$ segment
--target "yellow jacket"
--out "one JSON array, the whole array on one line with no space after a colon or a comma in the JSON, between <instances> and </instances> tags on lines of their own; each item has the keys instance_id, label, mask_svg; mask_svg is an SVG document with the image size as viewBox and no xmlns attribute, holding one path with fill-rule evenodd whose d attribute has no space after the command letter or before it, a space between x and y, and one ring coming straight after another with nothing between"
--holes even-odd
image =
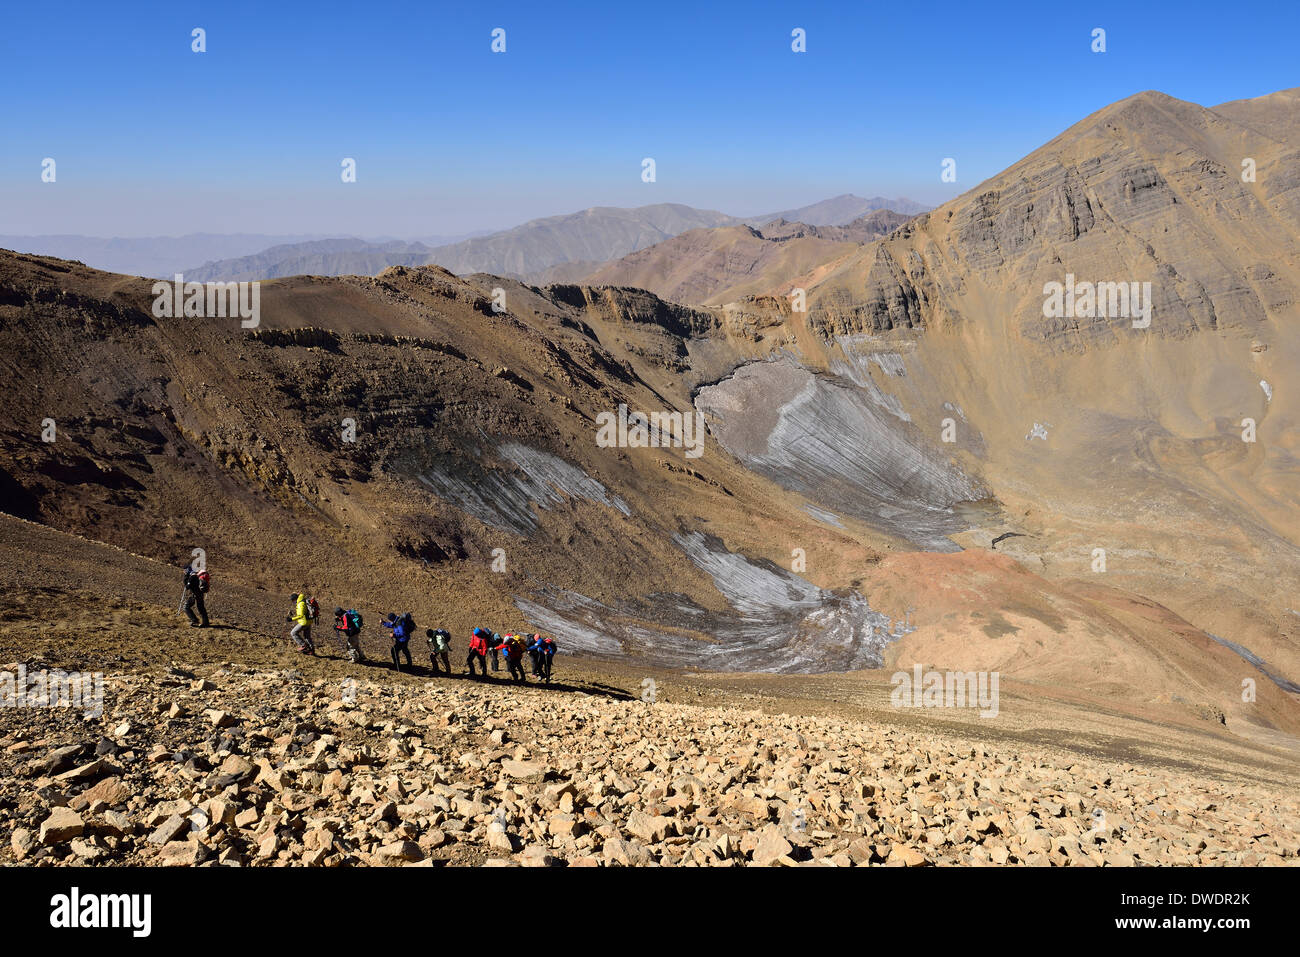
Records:
<instances>
[{"instance_id":1,"label":"yellow jacket","mask_svg":"<svg viewBox=\"0 0 1300 957\"><path fill-rule=\"evenodd\" d=\"M295 624L304 625L308 625L312 624L312 620L305 595L298 594L294 614L292 619Z\"/></svg>"}]
</instances>

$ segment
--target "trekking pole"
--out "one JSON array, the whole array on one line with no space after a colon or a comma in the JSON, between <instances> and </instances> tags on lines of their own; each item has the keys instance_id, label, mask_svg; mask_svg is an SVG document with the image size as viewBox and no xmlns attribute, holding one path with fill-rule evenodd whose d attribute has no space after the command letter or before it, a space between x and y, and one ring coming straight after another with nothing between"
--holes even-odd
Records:
<instances>
[{"instance_id":1,"label":"trekking pole","mask_svg":"<svg viewBox=\"0 0 1300 957\"><path fill-rule=\"evenodd\" d=\"M182 590L177 609L178 613L184 613L185 609L185 599L187 590L184 583L182 585Z\"/></svg>"}]
</instances>

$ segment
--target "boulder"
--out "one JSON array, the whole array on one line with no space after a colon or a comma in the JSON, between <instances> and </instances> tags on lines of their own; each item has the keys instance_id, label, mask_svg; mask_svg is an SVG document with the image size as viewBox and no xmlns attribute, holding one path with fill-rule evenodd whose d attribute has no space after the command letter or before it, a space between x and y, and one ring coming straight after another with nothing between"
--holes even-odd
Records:
<instances>
[{"instance_id":1,"label":"boulder","mask_svg":"<svg viewBox=\"0 0 1300 957\"><path fill-rule=\"evenodd\" d=\"M90 804L101 803L109 807L115 807L125 803L133 796L133 791L123 783L119 777L114 776L103 779L80 795Z\"/></svg>"},{"instance_id":2,"label":"boulder","mask_svg":"<svg viewBox=\"0 0 1300 957\"><path fill-rule=\"evenodd\" d=\"M787 857L792 851L793 847L785 838L778 827L768 826L761 833L751 855L751 861L755 864L761 866L768 866L783 857Z\"/></svg>"},{"instance_id":3,"label":"boulder","mask_svg":"<svg viewBox=\"0 0 1300 957\"><path fill-rule=\"evenodd\" d=\"M513 759L506 759L501 762L502 771L509 777L513 779L531 783L539 783L545 778L546 768L542 763Z\"/></svg>"},{"instance_id":4,"label":"boulder","mask_svg":"<svg viewBox=\"0 0 1300 957\"><path fill-rule=\"evenodd\" d=\"M41 824L39 834L40 843L44 845L56 844L78 837L84 833L85 825L80 815L66 807L54 807L47 818Z\"/></svg>"},{"instance_id":5,"label":"boulder","mask_svg":"<svg viewBox=\"0 0 1300 957\"><path fill-rule=\"evenodd\" d=\"M186 834L190 829L190 819L178 814L174 814L156 827L146 840L150 843L161 845L174 841Z\"/></svg>"},{"instance_id":6,"label":"boulder","mask_svg":"<svg viewBox=\"0 0 1300 957\"><path fill-rule=\"evenodd\" d=\"M637 809L629 816L624 828L628 833L640 839L643 843L652 844L662 842L673 828L673 822L671 818L664 816L657 816L653 817Z\"/></svg>"},{"instance_id":7,"label":"boulder","mask_svg":"<svg viewBox=\"0 0 1300 957\"><path fill-rule=\"evenodd\" d=\"M383 845L377 853L382 862L389 863L419 861L424 858L424 854L418 844L410 840L400 840Z\"/></svg>"}]
</instances>

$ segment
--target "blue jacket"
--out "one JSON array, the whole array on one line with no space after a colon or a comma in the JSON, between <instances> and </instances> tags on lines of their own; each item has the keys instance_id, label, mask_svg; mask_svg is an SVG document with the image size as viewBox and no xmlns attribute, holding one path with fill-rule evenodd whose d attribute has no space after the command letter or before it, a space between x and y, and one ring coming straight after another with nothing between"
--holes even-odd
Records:
<instances>
[{"instance_id":1,"label":"blue jacket","mask_svg":"<svg viewBox=\"0 0 1300 957\"><path fill-rule=\"evenodd\" d=\"M383 627L387 628L392 630L394 640L398 642L405 642L409 637L403 617L393 621L386 621L382 622Z\"/></svg>"}]
</instances>

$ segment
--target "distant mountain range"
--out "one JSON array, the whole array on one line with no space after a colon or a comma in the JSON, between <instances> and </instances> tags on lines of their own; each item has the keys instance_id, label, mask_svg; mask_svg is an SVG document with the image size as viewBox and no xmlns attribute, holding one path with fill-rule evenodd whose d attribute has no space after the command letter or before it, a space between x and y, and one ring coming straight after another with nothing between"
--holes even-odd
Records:
<instances>
[{"instance_id":1,"label":"distant mountain range","mask_svg":"<svg viewBox=\"0 0 1300 957\"><path fill-rule=\"evenodd\" d=\"M816 226L842 226L883 207L911 216L928 208L907 199L863 198L848 193L805 207L745 218L679 204L657 204L634 208L594 207L573 213L542 218L499 232L406 239L247 234L223 235L200 233L177 237L101 238L73 235L0 235L0 248L81 261L95 269L165 279L179 272L195 281L272 279L293 275L373 275L392 265L416 266L435 263L461 275L484 272L536 282L563 280L588 274L604 264L694 229L744 225L759 226L781 219Z\"/></svg>"},{"instance_id":2,"label":"distant mountain range","mask_svg":"<svg viewBox=\"0 0 1300 957\"><path fill-rule=\"evenodd\" d=\"M434 247L419 243L377 243L358 240L287 244L233 259L208 262L185 270L196 281L273 279L293 275L373 275L387 266L437 264L459 275L487 273L535 282L568 280L592 272L601 265L692 230L745 225L760 225L781 219L817 226L841 226L883 207L912 216L928 208L907 199L862 198L847 193L806 207L754 217L744 218L678 204L657 204L634 208L594 207L577 212L533 220L508 230Z\"/></svg>"},{"instance_id":3,"label":"distant mountain range","mask_svg":"<svg viewBox=\"0 0 1300 957\"><path fill-rule=\"evenodd\" d=\"M415 266L435 263L457 274L487 273L528 279L551 267L576 262L585 264L587 269L692 229L738 224L741 220L725 214L677 204L658 204L632 209L596 207L574 213L534 220L502 232L435 247L418 243L318 242L279 246L252 255L193 266L185 272L197 281L270 279L294 275L372 275L391 265Z\"/></svg>"},{"instance_id":4,"label":"distant mountain range","mask_svg":"<svg viewBox=\"0 0 1300 957\"><path fill-rule=\"evenodd\" d=\"M276 246L245 256L208 262L201 266L184 269L185 278L197 281L242 281L277 278L293 275L373 275L392 265L416 266L427 263L434 248L423 243L396 241L379 243L353 239L330 239Z\"/></svg>"},{"instance_id":5,"label":"distant mountain range","mask_svg":"<svg viewBox=\"0 0 1300 957\"><path fill-rule=\"evenodd\" d=\"M811 205L757 217L748 218L744 221L750 225L762 225L778 219L815 226L840 226L849 224L874 211L885 209L910 217L927 211L932 208L902 197L890 199L879 196L867 199L851 194L844 194Z\"/></svg>"}]
</instances>

